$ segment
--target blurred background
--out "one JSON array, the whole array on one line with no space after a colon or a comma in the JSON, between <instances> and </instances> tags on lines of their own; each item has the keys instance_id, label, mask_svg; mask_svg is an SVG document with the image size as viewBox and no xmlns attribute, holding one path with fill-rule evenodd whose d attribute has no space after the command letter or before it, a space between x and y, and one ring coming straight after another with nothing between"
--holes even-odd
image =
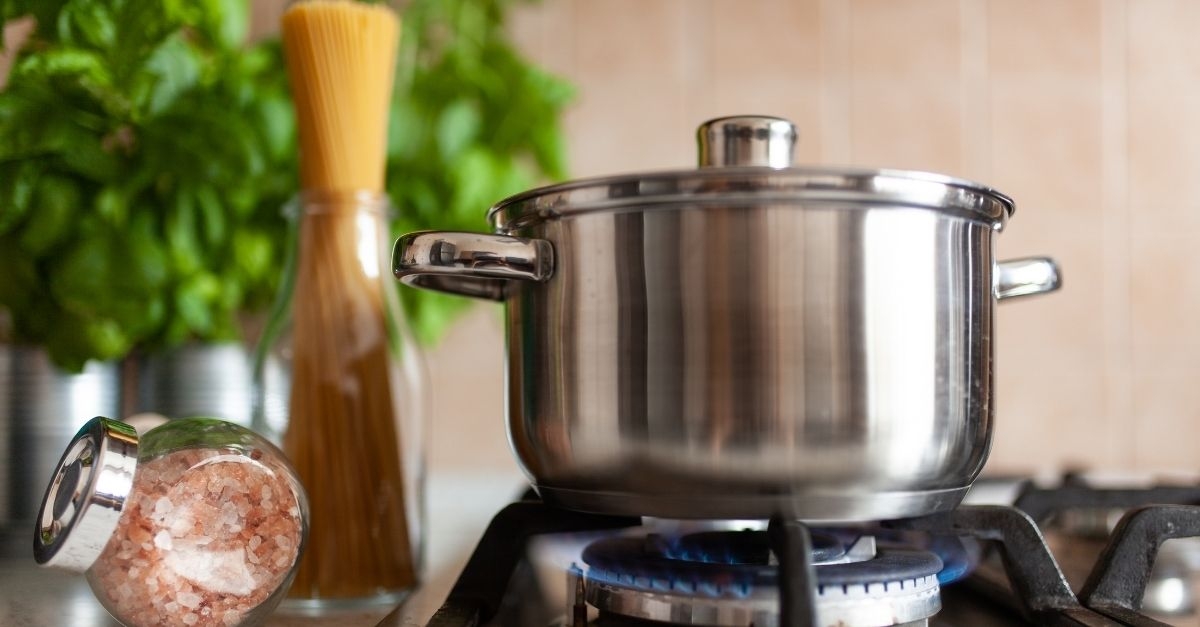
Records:
<instances>
[{"instance_id":1,"label":"blurred background","mask_svg":"<svg viewBox=\"0 0 1200 627\"><path fill-rule=\"evenodd\" d=\"M421 0L405 19L421 36L418 47L402 50L400 85L418 96L402 99L393 122L389 187L400 213L397 230L434 226L486 230L486 206L510 193L550 180L694 165L694 126L711 117L751 113L784 116L799 126L798 164L921 169L980 181L1015 198L1018 210L997 243L1000 258L1049 254L1061 263L1066 284L1060 293L998 309L996 435L988 472L1050 472L1069 467L1165 472L1194 472L1200 446L1200 275L1193 250L1200 230L1200 205L1189 184L1200 168L1200 3L1184 0L653 0L480 2ZM241 342L252 343L256 321L270 298L281 230L277 207L293 188L293 146L267 124L249 124L263 133L259 158L222 164L233 178L262 184L241 196L254 212L227 216L228 249L215 246L211 267L181 262L164 243L171 268L167 278L145 277L147 295L116 302L106 327L71 318L35 331L76 343L58 350L57 364L77 368L83 363L72 347L85 341L107 358L153 353L153 349L236 338L222 321L237 320L248 328ZM433 406L432 472L466 469L516 473L504 432L502 319L498 307L441 300L421 302L413 315L428 344ZM145 69L153 79L146 116L194 101L187 90L211 85L223 94L257 94L263 106L246 114L270 121L289 115L274 38L284 0L228 1L194 5L219 16L207 47L191 60L170 40ZM0 297L61 280L21 273L25 260L12 257L18 245L0 245ZM81 75L85 92L106 74L89 74L77 55L16 65L25 77ZM160 327L126 338L120 320L157 311L151 281L171 284ZM120 194L90 182L72 193L95 199L102 218ZM32 26L28 19L7 24L5 69ZM92 138L105 153L131 147L120 128ZM91 33L87 15L59 22L62 41ZM475 71L493 86L462 97L455 81ZM235 63L226 83L209 79L206 68L223 54ZM77 285L103 280L84 259L77 264ZM0 175L0 195L21 196L10 169ZM0 214L0 237L7 228L32 229L11 214ZM43 229L34 233L48 259L58 255ZM139 372L172 372L126 360L118 367ZM207 208L203 189L179 206ZM218 374L247 382L250 374L224 368ZM440 159L438 172L427 171L426 149ZM220 238L209 221L196 237ZM251 60L240 52L247 41L257 46ZM207 23L195 23L184 32L207 33ZM187 129L193 123L167 120L171 129ZM183 197L160 184L152 193ZM10 323L0 315L0 340ZM104 292L82 304L104 302ZM53 320L34 311L29 320Z\"/></svg>"}]
</instances>

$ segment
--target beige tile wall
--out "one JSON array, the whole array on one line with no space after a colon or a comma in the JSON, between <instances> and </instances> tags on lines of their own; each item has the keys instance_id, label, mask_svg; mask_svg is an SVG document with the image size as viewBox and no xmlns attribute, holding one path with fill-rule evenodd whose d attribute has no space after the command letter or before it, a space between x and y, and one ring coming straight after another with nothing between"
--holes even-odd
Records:
<instances>
[{"instance_id":1,"label":"beige tile wall","mask_svg":"<svg viewBox=\"0 0 1200 627\"><path fill-rule=\"evenodd\" d=\"M990 470L1038 470L1070 465L1147 470L1200 469L1200 254L1200 196L1190 183L1200 175L1200 3L1191 0L548 0L518 11L511 30L529 56L577 84L580 95L567 120L572 171L579 176L692 164L692 131L697 122L719 115L758 112L787 116L801 127L799 162L927 169L983 181L1013 196L1020 207L997 246L1002 257L1052 253L1064 266L1065 288L1054 296L1003 305L999 310L997 429ZM497 311L481 307L465 319L430 358L436 407L434 466L512 467L503 432L501 328Z\"/></svg>"}]
</instances>

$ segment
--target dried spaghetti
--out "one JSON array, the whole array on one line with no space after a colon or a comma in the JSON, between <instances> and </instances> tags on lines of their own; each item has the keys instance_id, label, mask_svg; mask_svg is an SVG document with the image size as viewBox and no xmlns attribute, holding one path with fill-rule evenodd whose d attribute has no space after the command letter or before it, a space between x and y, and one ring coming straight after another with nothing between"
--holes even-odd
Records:
<instances>
[{"instance_id":1,"label":"dried spaghetti","mask_svg":"<svg viewBox=\"0 0 1200 627\"><path fill-rule=\"evenodd\" d=\"M405 491L393 380L392 348L382 283L390 277L378 271L379 242L386 232L383 210L384 152L399 22L390 8L343 1L315 0L291 6L283 16L283 37L299 127L302 187L294 292L292 298L292 388L284 446L311 498L311 537L291 591L292 598L358 598L402 590L416 581L405 503Z\"/></svg>"}]
</instances>

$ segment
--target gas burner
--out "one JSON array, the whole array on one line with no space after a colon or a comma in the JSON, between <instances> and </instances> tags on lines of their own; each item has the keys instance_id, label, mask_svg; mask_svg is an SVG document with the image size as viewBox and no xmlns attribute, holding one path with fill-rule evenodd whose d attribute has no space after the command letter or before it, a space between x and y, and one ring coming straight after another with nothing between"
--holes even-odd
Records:
<instances>
[{"instance_id":1,"label":"gas burner","mask_svg":"<svg viewBox=\"0 0 1200 627\"><path fill-rule=\"evenodd\" d=\"M588 570L575 569L586 603L607 614L686 625L733 626L772 626L780 624L779 575L766 531L708 531L670 539L654 534L641 537L609 537L586 546L581 557ZM881 627L897 625L923 624L941 608L937 575L944 565L935 553L877 546L874 537L848 535L842 531L812 531L811 559L816 571L816 612L819 624L852 627Z\"/></svg>"},{"instance_id":2,"label":"gas burner","mask_svg":"<svg viewBox=\"0 0 1200 627\"><path fill-rule=\"evenodd\" d=\"M872 531L880 548L868 552L873 541L858 539L848 530L814 530L795 520L773 517L765 533L770 551L763 551L763 535L692 535L675 541L653 536L642 520L565 511L531 500L513 503L496 515L429 627L451 627L552 625L558 627L662 627L664 620L693 625L699 623L791 627L825 627L829 625L924 625L941 627L1023 625L1162 625L1142 612L1151 572L1163 541L1200 537L1200 506L1157 504L1130 508L1104 545L1077 593L1072 589L1035 522L1064 507L1104 507L1137 496L1128 492L1096 491L1087 496L1072 488L1065 499L1049 499L1049 492L1030 492L1017 501L1029 511L1010 506L975 504L924 517L882 522ZM610 529L620 541L602 540L590 545L567 573L566 615L561 613L563 599L544 597L545 588L529 576L532 567L522 556L536 535L593 533ZM954 562L967 556L965 547L938 546L938 537L985 544L983 559L961 583L939 589L938 576L948 581L966 573ZM1178 499L1200 504L1199 485L1189 493L1173 494L1154 489L1148 500ZM891 549L890 537L936 552ZM409 625L399 609L380 625ZM942 572L936 555L945 555ZM562 577L559 563L552 577Z\"/></svg>"}]
</instances>

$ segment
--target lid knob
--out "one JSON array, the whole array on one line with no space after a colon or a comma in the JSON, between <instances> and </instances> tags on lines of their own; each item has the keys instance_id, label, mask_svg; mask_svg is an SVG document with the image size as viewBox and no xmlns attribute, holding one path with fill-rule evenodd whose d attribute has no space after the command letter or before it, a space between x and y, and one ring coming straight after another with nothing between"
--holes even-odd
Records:
<instances>
[{"instance_id":1,"label":"lid knob","mask_svg":"<svg viewBox=\"0 0 1200 627\"><path fill-rule=\"evenodd\" d=\"M137 464L138 437L133 428L119 421L96 416L82 427L63 455L48 487L37 520L34 541L34 555L38 564L83 572L99 557L117 525L127 497L131 491L133 478Z\"/></svg>"},{"instance_id":2,"label":"lid knob","mask_svg":"<svg viewBox=\"0 0 1200 627\"><path fill-rule=\"evenodd\" d=\"M698 126L697 135L700 167L743 166L764 166L774 168L786 168L792 166L793 150L797 137L796 127L788 120L770 116L732 116L710 120Z\"/></svg>"}]
</instances>

